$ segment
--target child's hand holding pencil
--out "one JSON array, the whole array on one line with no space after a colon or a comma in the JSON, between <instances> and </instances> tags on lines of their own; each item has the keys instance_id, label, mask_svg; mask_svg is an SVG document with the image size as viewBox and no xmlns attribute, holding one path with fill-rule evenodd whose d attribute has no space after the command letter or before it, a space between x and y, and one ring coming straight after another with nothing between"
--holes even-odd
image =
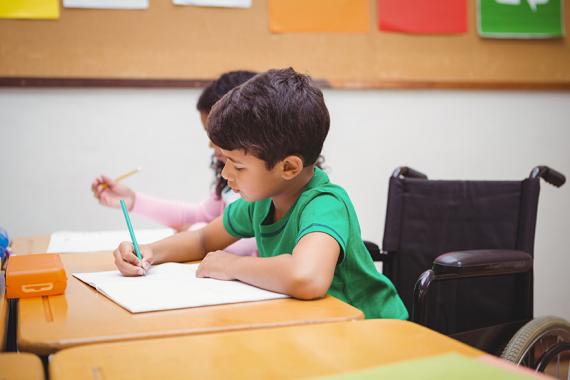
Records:
<instances>
[{"instance_id":1,"label":"child's hand holding pencil","mask_svg":"<svg viewBox=\"0 0 570 380\"><path fill-rule=\"evenodd\" d=\"M91 183L91 190L101 205L108 206L106 207L120 208L120 200L124 198L128 210L132 210L135 200L135 192L127 186L120 183L120 181L139 172L141 168L137 168L114 179L112 179L104 175L99 176Z\"/></svg>"}]
</instances>

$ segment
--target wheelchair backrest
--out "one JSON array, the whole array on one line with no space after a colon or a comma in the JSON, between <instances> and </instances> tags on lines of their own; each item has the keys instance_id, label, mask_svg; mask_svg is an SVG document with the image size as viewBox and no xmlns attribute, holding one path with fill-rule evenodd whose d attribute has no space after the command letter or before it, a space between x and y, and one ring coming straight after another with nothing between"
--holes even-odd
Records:
<instances>
[{"instance_id":1,"label":"wheelchair backrest","mask_svg":"<svg viewBox=\"0 0 570 380\"><path fill-rule=\"evenodd\" d=\"M383 245L383 250L394 254L393 258L384 269L384 273L393 281L408 310L411 311L414 284L423 271L430 269L435 258L443 253L460 250L483 249L517 249L533 254L537 207L540 188L540 178L530 178L520 181L459 181L433 180L414 178L390 177Z\"/></svg>"}]
</instances>

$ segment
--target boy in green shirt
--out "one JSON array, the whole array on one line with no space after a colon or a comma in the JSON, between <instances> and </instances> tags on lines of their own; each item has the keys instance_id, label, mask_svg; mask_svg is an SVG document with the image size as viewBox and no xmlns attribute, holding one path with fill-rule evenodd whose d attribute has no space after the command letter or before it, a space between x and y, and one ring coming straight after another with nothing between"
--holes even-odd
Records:
<instances>
[{"instance_id":1,"label":"boy in green shirt","mask_svg":"<svg viewBox=\"0 0 570 380\"><path fill-rule=\"evenodd\" d=\"M226 280L238 280L265 289L286 294L299 299L315 299L329 294L362 310L367 318L383 318L406 319L408 314L392 283L377 271L361 238L360 227L352 204L344 189L330 182L327 175L315 166L329 129L330 119L321 91L312 85L309 78L290 69L264 72L226 94L212 109L208 121L207 131L212 143L219 147L226 160L222 175L233 190L240 193L241 198L226 208L224 214L200 230L185 232L141 247L142 263L137 259L131 243L123 242L114 252L116 266L125 275L143 275L150 265L170 261L202 260L196 275ZM255 237L260 257L242 257L223 252L223 248L243 237Z\"/></svg>"}]
</instances>

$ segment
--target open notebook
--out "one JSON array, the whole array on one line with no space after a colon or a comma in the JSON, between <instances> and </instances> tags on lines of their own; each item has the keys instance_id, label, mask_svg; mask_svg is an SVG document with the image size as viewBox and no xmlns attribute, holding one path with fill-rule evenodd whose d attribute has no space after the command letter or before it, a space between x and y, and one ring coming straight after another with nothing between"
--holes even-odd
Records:
<instances>
[{"instance_id":1,"label":"open notebook","mask_svg":"<svg viewBox=\"0 0 570 380\"><path fill-rule=\"evenodd\" d=\"M280 298L284 298L288 296L258 288L238 281L224 281L213 279L196 277L196 271L198 264L165 263L160 265L152 266L150 270L145 276L133 277L124 277L117 271L94 272L88 273L74 273L73 276L91 286L130 312L135 313L233 303L256 301Z\"/></svg>"}]
</instances>

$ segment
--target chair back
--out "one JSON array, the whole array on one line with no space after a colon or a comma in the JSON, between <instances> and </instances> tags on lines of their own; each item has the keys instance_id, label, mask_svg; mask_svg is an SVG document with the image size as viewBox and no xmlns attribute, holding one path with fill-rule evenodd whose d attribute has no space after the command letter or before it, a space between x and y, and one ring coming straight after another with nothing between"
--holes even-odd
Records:
<instances>
[{"instance_id":1,"label":"chair back","mask_svg":"<svg viewBox=\"0 0 570 380\"><path fill-rule=\"evenodd\" d=\"M393 281L410 313L412 308L414 286L421 273L431 268L434 259L440 255L451 251L485 249L511 249L524 251L533 255L537 209L540 187L540 178L530 178L520 181L464 181L430 180L426 178L409 178L394 176L390 178L383 245L382 249L391 254L392 259L388 261L383 271ZM438 284L430 296L437 306L430 322L430 327L447 334L516 319L532 319L532 306L521 308L521 297L532 300L532 286L520 289L522 280L513 275L490 278L473 278L451 281L443 286ZM481 304L488 312L482 312Z\"/></svg>"}]
</instances>

